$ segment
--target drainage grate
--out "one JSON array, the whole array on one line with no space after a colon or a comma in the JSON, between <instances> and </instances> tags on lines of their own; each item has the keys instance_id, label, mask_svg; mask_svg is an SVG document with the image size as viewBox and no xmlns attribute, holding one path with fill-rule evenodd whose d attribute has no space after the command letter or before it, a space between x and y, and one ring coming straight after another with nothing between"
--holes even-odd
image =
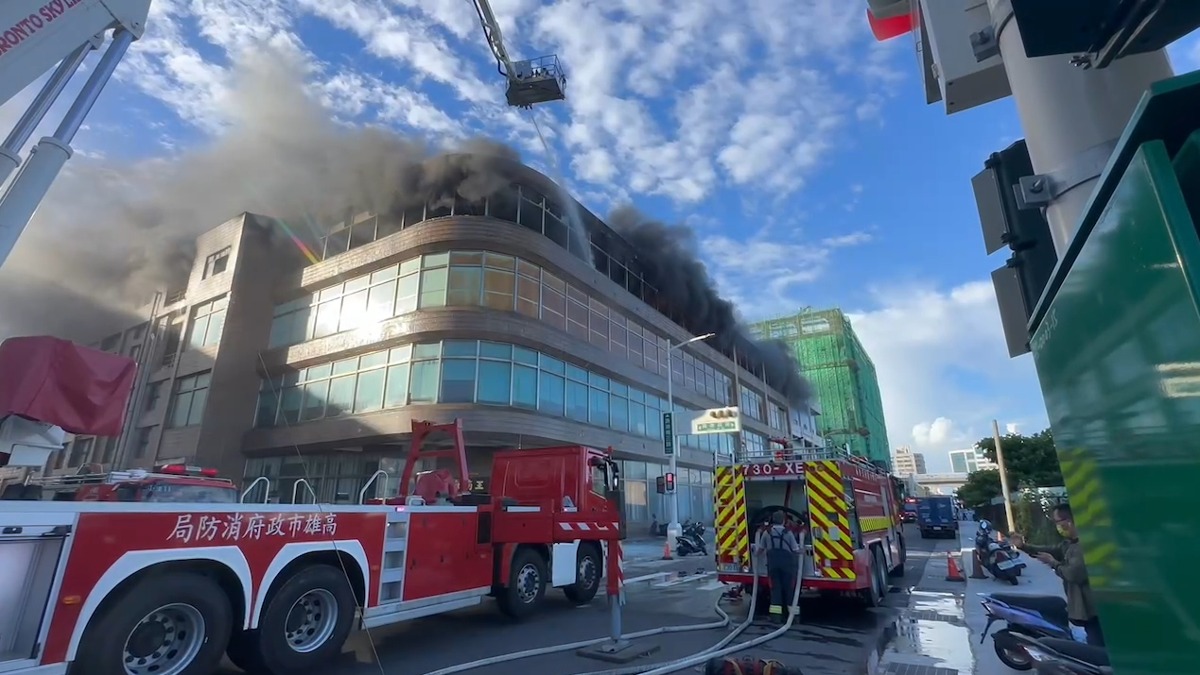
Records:
<instances>
[{"instance_id":1,"label":"drainage grate","mask_svg":"<svg viewBox=\"0 0 1200 675\"><path fill-rule=\"evenodd\" d=\"M922 665L918 665L899 663L894 662L887 665L883 671L885 674L898 675L960 675L960 671L952 669Z\"/></svg>"},{"instance_id":2,"label":"drainage grate","mask_svg":"<svg viewBox=\"0 0 1200 675\"><path fill-rule=\"evenodd\" d=\"M963 619L955 616L945 615L929 610L909 610L905 612L905 617L912 620L919 620L943 622L961 626L965 624Z\"/></svg>"}]
</instances>

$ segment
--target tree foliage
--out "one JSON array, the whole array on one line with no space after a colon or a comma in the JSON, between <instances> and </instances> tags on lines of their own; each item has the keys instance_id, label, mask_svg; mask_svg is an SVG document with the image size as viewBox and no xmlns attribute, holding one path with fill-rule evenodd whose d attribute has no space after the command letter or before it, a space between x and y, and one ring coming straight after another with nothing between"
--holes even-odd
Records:
<instances>
[{"instance_id":1,"label":"tree foliage","mask_svg":"<svg viewBox=\"0 0 1200 675\"><path fill-rule=\"evenodd\" d=\"M990 504L993 499L1001 495L1001 486L999 472L995 469L982 469L969 474L966 483L955 492L966 508L979 508Z\"/></svg>"},{"instance_id":2,"label":"tree foliage","mask_svg":"<svg viewBox=\"0 0 1200 675\"><path fill-rule=\"evenodd\" d=\"M1058 487L1064 485L1051 431L1047 429L1028 436L1017 434L1004 435L1001 440L1010 489L1014 491L1024 488L1049 487ZM977 450L981 451L991 462L996 462L995 444L993 438L987 437L976 443Z\"/></svg>"}]
</instances>

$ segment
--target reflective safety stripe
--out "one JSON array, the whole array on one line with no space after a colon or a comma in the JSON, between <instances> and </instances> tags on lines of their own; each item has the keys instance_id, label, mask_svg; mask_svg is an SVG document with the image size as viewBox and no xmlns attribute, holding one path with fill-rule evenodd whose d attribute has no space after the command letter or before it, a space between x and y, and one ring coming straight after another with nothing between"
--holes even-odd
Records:
<instances>
[{"instance_id":1,"label":"reflective safety stripe","mask_svg":"<svg viewBox=\"0 0 1200 675\"><path fill-rule=\"evenodd\" d=\"M741 566L749 566L751 560L750 553L749 526L746 506L745 483L745 476L740 467L720 466L714 471L714 510L716 517L715 535L717 560L729 560Z\"/></svg>"},{"instance_id":2,"label":"reflective safety stripe","mask_svg":"<svg viewBox=\"0 0 1200 675\"><path fill-rule=\"evenodd\" d=\"M1059 462L1070 502L1074 521L1079 532L1087 566L1089 584L1095 589L1104 589L1111 586L1120 576L1122 567L1115 537L1111 515L1104 492L1102 480L1094 460L1083 449L1058 449Z\"/></svg>"},{"instance_id":3,"label":"reflective safety stripe","mask_svg":"<svg viewBox=\"0 0 1200 675\"><path fill-rule=\"evenodd\" d=\"M854 580L857 576L853 567L854 557L854 547L849 520L849 510L841 471L836 460L805 461L806 490L809 503L815 568L823 576L831 579Z\"/></svg>"},{"instance_id":4,"label":"reflective safety stripe","mask_svg":"<svg viewBox=\"0 0 1200 675\"><path fill-rule=\"evenodd\" d=\"M864 533L888 529L893 523L892 519L886 516L868 516L859 518L861 528Z\"/></svg>"}]
</instances>

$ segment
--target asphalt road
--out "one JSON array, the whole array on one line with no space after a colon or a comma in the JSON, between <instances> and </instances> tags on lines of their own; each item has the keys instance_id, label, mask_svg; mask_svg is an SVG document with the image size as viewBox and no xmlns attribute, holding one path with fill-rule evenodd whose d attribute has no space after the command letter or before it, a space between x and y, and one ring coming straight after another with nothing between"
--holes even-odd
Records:
<instances>
[{"instance_id":1,"label":"asphalt road","mask_svg":"<svg viewBox=\"0 0 1200 675\"><path fill-rule=\"evenodd\" d=\"M340 662L323 671L322 675L422 675L445 667L512 652L602 637L608 634L609 614L606 601L600 596L586 607L571 606L558 591L549 590L543 612L517 624L503 618L489 602L477 608L353 635ZM930 553L946 549L940 540L924 541L914 530L907 539L911 551L904 578L891 579L893 586L883 608L862 611L840 603L806 602L802 623L783 636L747 652L752 655L774 658L809 675L857 675L866 673L895 636L897 618L908 603L910 590L920 580ZM623 628L626 633L658 627L710 622L716 617L713 607L722 592L711 573L712 559L695 558L671 561L653 561L627 567L626 578L668 571L669 586L661 578L632 585L627 590L628 601L623 611ZM481 675L574 674L608 670L620 666L566 652L477 668L468 672ZM637 644L658 647L656 652L631 664L661 662L704 650L727 635L729 629L710 629L644 639ZM722 605L739 624L749 602L748 598L741 603ZM771 631L770 626L751 625L737 641L743 642ZM230 666L221 675L232 675L241 672Z\"/></svg>"}]
</instances>

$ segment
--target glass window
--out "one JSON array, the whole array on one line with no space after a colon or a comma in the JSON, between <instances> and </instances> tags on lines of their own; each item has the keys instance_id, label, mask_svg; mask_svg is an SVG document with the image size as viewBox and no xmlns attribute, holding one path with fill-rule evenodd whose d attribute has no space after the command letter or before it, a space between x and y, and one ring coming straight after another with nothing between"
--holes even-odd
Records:
<instances>
[{"instance_id":1,"label":"glass window","mask_svg":"<svg viewBox=\"0 0 1200 675\"><path fill-rule=\"evenodd\" d=\"M508 360L512 360L512 346L508 344L489 342L480 342L480 356L484 358Z\"/></svg>"},{"instance_id":2,"label":"glass window","mask_svg":"<svg viewBox=\"0 0 1200 675\"><path fill-rule=\"evenodd\" d=\"M368 293L367 314L369 323L375 323L393 317L396 298L397 283L394 279L372 287ZM394 267L388 269L395 271Z\"/></svg>"},{"instance_id":3,"label":"glass window","mask_svg":"<svg viewBox=\"0 0 1200 675\"><path fill-rule=\"evenodd\" d=\"M630 401L628 410L629 424L629 431L641 436L648 436L645 422L646 416L646 409L643 404Z\"/></svg>"},{"instance_id":4,"label":"glass window","mask_svg":"<svg viewBox=\"0 0 1200 675\"><path fill-rule=\"evenodd\" d=\"M419 361L411 364L409 399L411 403L436 403L439 383L439 363L435 361Z\"/></svg>"},{"instance_id":5,"label":"glass window","mask_svg":"<svg viewBox=\"0 0 1200 675\"><path fill-rule=\"evenodd\" d=\"M218 344L223 331L228 303L228 296L222 296L195 306L192 311L192 320L188 330L187 341L188 347L193 349Z\"/></svg>"},{"instance_id":6,"label":"glass window","mask_svg":"<svg viewBox=\"0 0 1200 675\"><path fill-rule=\"evenodd\" d=\"M609 427L609 395L606 391L602 391L597 389L591 389L589 400L589 420L593 425Z\"/></svg>"},{"instance_id":7,"label":"glass window","mask_svg":"<svg viewBox=\"0 0 1200 675\"><path fill-rule=\"evenodd\" d=\"M475 359L460 359L446 359L442 360L441 377L441 387L439 399L441 403L469 403L474 402L475 391L476 365Z\"/></svg>"},{"instance_id":8,"label":"glass window","mask_svg":"<svg viewBox=\"0 0 1200 675\"><path fill-rule=\"evenodd\" d=\"M478 366L477 401L482 404L503 405L507 406L511 403L512 380L512 363L505 361L480 360Z\"/></svg>"},{"instance_id":9,"label":"glass window","mask_svg":"<svg viewBox=\"0 0 1200 675\"><path fill-rule=\"evenodd\" d=\"M408 401L409 371L409 363L398 364L388 367L384 400L384 406L388 408L401 407L406 405Z\"/></svg>"},{"instance_id":10,"label":"glass window","mask_svg":"<svg viewBox=\"0 0 1200 675\"><path fill-rule=\"evenodd\" d=\"M566 417L575 420L583 422L587 422L589 417L588 396L588 387L584 384L574 381L568 380L565 385L565 409Z\"/></svg>"},{"instance_id":11,"label":"glass window","mask_svg":"<svg viewBox=\"0 0 1200 675\"><path fill-rule=\"evenodd\" d=\"M455 266L461 265L466 266L482 266L484 257L483 252L475 251L454 251L450 252L449 263Z\"/></svg>"},{"instance_id":12,"label":"glass window","mask_svg":"<svg viewBox=\"0 0 1200 675\"><path fill-rule=\"evenodd\" d=\"M515 271L516 267L516 259L512 256L489 252L486 253L485 262L486 266L499 269L511 271Z\"/></svg>"},{"instance_id":13,"label":"glass window","mask_svg":"<svg viewBox=\"0 0 1200 675\"><path fill-rule=\"evenodd\" d=\"M560 330L566 330L566 307L565 284L559 279L544 270L542 280L542 297L541 302L543 310L542 315L543 320L549 325Z\"/></svg>"},{"instance_id":14,"label":"glass window","mask_svg":"<svg viewBox=\"0 0 1200 675\"><path fill-rule=\"evenodd\" d=\"M589 311L585 303L577 300L573 298L569 298L567 304L567 328L569 333L584 340L588 340L589 335L588 326L588 317Z\"/></svg>"},{"instance_id":15,"label":"glass window","mask_svg":"<svg viewBox=\"0 0 1200 675\"><path fill-rule=\"evenodd\" d=\"M342 301L342 306L340 314L339 332L354 330L367 324L367 305L368 291L364 289L345 296Z\"/></svg>"},{"instance_id":16,"label":"glass window","mask_svg":"<svg viewBox=\"0 0 1200 675\"><path fill-rule=\"evenodd\" d=\"M539 354L533 350L521 347L513 346L513 360L518 363L527 364L533 366L537 366L539 362Z\"/></svg>"},{"instance_id":17,"label":"glass window","mask_svg":"<svg viewBox=\"0 0 1200 675\"><path fill-rule=\"evenodd\" d=\"M412 358L415 360L422 360L435 359L442 355L440 342L432 342L428 343L423 343L412 345Z\"/></svg>"},{"instance_id":18,"label":"glass window","mask_svg":"<svg viewBox=\"0 0 1200 675\"><path fill-rule=\"evenodd\" d=\"M354 358L345 359L338 361L333 364L332 373L334 375L344 375L356 372L358 369L358 357L352 357Z\"/></svg>"},{"instance_id":19,"label":"glass window","mask_svg":"<svg viewBox=\"0 0 1200 675\"><path fill-rule=\"evenodd\" d=\"M302 400L303 391L301 387L295 386L284 388L281 395L281 400L279 422L281 423L294 424L299 422Z\"/></svg>"},{"instance_id":20,"label":"glass window","mask_svg":"<svg viewBox=\"0 0 1200 675\"><path fill-rule=\"evenodd\" d=\"M444 268L426 269L421 274L421 284L418 307L423 308L445 306L446 298L448 270Z\"/></svg>"},{"instance_id":21,"label":"glass window","mask_svg":"<svg viewBox=\"0 0 1200 675\"><path fill-rule=\"evenodd\" d=\"M200 425L206 405L208 390L211 378L211 373L206 372L176 379L175 387L167 417L167 426L173 428Z\"/></svg>"},{"instance_id":22,"label":"glass window","mask_svg":"<svg viewBox=\"0 0 1200 675\"><path fill-rule=\"evenodd\" d=\"M532 367L521 365L515 365L513 371L513 390L512 406L536 409L538 400L537 386L538 382L538 371Z\"/></svg>"},{"instance_id":23,"label":"glass window","mask_svg":"<svg viewBox=\"0 0 1200 675\"><path fill-rule=\"evenodd\" d=\"M309 382L304 385L304 404L301 413L302 421L319 419L325 415L325 403L328 398L328 390L329 380L320 380Z\"/></svg>"},{"instance_id":24,"label":"glass window","mask_svg":"<svg viewBox=\"0 0 1200 675\"><path fill-rule=\"evenodd\" d=\"M364 370L368 370L372 368L382 366L386 364L388 360L388 355L387 351L380 351L360 356L360 368Z\"/></svg>"},{"instance_id":25,"label":"glass window","mask_svg":"<svg viewBox=\"0 0 1200 675\"><path fill-rule=\"evenodd\" d=\"M540 375L538 398L538 407L541 412L557 416L563 416L565 403L564 378L543 371Z\"/></svg>"},{"instance_id":26,"label":"glass window","mask_svg":"<svg viewBox=\"0 0 1200 675\"><path fill-rule=\"evenodd\" d=\"M423 257L422 266L425 269L437 267L444 267L448 265L449 261L449 252L440 252L438 253L427 254Z\"/></svg>"},{"instance_id":27,"label":"glass window","mask_svg":"<svg viewBox=\"0 0 1200 675\"><path fill-rule=\"evenodd\" d=\"M279 406L279 394L274 388L270 387L260 392L258 400L258 405L255 422L256 427L263 428L271 427L275 425Z\"/></svg>"},{"instance_id":28,"label":"glass window","mask_svg":"<svg viewBox=\"0 0 1200 675\"><path fill-rule=\"evenodd\" d=\"M450 268L446 301L447 306L478 306L480 302L481 285L483 276L482 269L477 267L454 266Z\"/></svg>"},{"instance_id":29,"label":"glass window","mask_svg":"<svg viewBox=\"0 0 1200 675\"><path fill-rule=\"evenodd\" d=\"M336 298L335 300L324 302L317 306L316 317L314 328L313 337L318 338L324 337L335 334L338 329L341 300Z\"/></svg>"},{"instance_id":30,"label":"glass window","mask_svg":"<svg viewBox=\"0 0 1200 675\"><path fill-rule=\"evenodd\" d=\"M484 275L484 305L492 309L512 311L514 307L515 281L513 273L509 271L486 268Z\"/></svg>"},{"instance_id":31,"label":"glass window","mask_svg":"<svg viewBox=\"0 0 1200 675\"><path fill-rule=\"evenodd\" d=\"M399 315L413 311L417 308L419 282L420 274L413 273L399 278L397 286L397 290L395 314Z\"/></svg>"},{"instance_id":32,"label":"glass window","mask_svg":"<svg viewBox=\"0 0 1200 675\"><path fill-rule=\"evenodd\" d=\"M330 381L329 390L325 414L326 417L335 417L352 412L354 403L356 378L353 374L335 378Z\"/></svg>"},{"instance_id":33,"label":"glass window","mask_svg":"<svg viewBox=\"0 0 1200 675\"><path fill-rule=\"evenodd\" d=\"M539 318L541 294L541 284L537 279L520 275L517 279L517 304L516 308L519 313L535 318Z\"/></svg>"},{"instance_id":34,"label":"glass window","mask_svg":"<svg viewBox=\"0 0 1200 675\"><path fill-rule=\"evenodd\" d=\"M404 345L389 350L388 361L390 363L405 363L411 360L412 354L412 344Z\"/></svg>"},{"instance_id":35,"label":"glass window","mask_svg":"<svg viewBox=\"0 0 1200 675\"><path fill-rule=\"evenodd\" d=\"M586 383L588 382L588 372L580 367L569 364L567 364L565 369L567 378L576 381Z\"/></svg>"},{"instance_id":36,"label":"glass window","mask_svg":"<svg viewBox=\"0 0 1200 675\"><path fill-rule=\"evenodd\" d=\"M629 431L629 405L628 401L615 395L611 395L609 399L610 411L610 422L611 428L618 431L625 432Z\"/></svg>"},{"instance_id":37,"label":"glass window","mask_svg":"<svg viewBox=\"0 0 1200 675\"><path fill-rule=\"evenodd\" d=\"M383 368L378 368L373 370L366 371L359 374L357 379L354 404L354 413L369 412L383 408L385 382L387 370Z\"/></svg>"},{"instance_id":38,"label":"glass window","mask_svg":"<svg viewBox=\"0 0 1200 675\"><path fill-rule=\"evenodd\" d=\"M473 358L477 355L479 342L475 340L445 340L442 344L441 356L446 357L469 357Z\"/></svg>"},{"instance_id":39,"label":"glass window","mask_svg":"<svg viewBox=\"0 0 1200 675\"><path fill-rule=\"evenodd\" d=\"M540 363L540 368L545 371L555 374L562 375L564 374L565 365L563 361L541 354L539 359Z\"/></svg>"}]
</instances>

